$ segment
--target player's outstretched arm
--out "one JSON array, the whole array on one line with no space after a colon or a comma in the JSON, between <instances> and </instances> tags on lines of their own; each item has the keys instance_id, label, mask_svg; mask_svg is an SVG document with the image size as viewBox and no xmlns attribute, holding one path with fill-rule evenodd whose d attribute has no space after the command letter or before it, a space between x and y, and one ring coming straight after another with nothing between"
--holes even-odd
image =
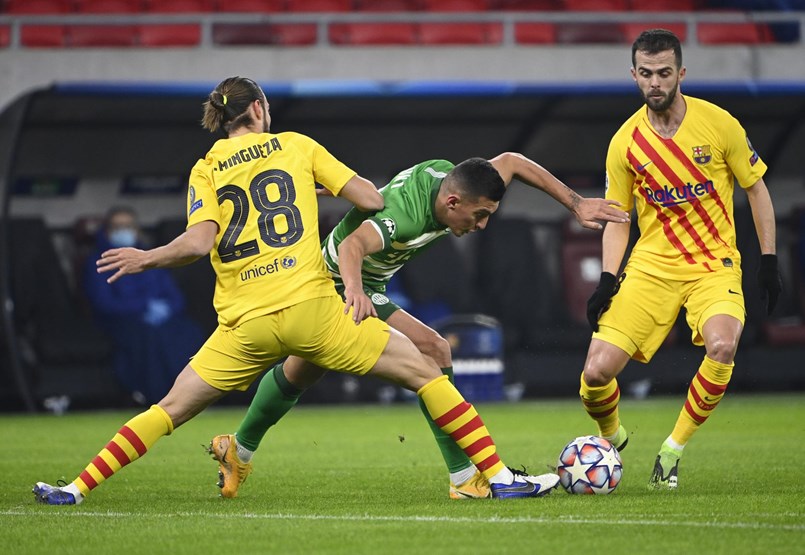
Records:
<instances>
[{"instance_id":1,"label":"player's outstretched arm","mask_svg":"<svg viewBox=\"0 0 805 555\"><path fill-rule=\"evenodd\" d=\"M581 196L568 187L543 167L519 153L506 152L496 157L490 161L500 173L507 187L515 176L528 185L543 191L549 195L572 212L582 226L591 229L603 229L603 222L627 223L630 215L617 207L622 205L618 201L595 198L589 199Z\"/></svg>"},{"instance_id":2,"label":"player's outstretched arm","mask_svg":"<svg viewBox=\"0 0 805 555\"><path fill-rule=\"evenodd\" d=\"M180 266L188 264L208 254L214 246L218 230L218 223L208 220L191 225L187 230L167 245L148 250L143 250L129 247L111 249L104 252L96 263L98 273L109 272L114 272L112 276L107 279L107 283L112 283L124 275L139 273L149 269Z\"/></svg>"},{"instance_id":3,"label":"player's outstretched arm","mask_svg":"<svg viewBox=\"0 0 805 555\"><path fill-rule=\"evenodd\" d=\"M349 312L350 306L353 310L353 319L357 325L368 316L378 317L372 301L364 292L362 282L362 265L364 257L379 251L383 248L383 239L370 222L364 222L341 242L338 247L339 269L345 288L344 294L345 306L345 313Z\"/></svg>"},{"instance_id":4,"label":"player's outstretched arm","mask_svg":"<svg viewBox=\"0 0 805 555\"><path fill-rule=\"evenodd\" d=\"M349 201L359 210L367 212L382 210L384 206L384 199L372 182L355 174L340 191L339 196Z\"/></svg>"}]
</instances>

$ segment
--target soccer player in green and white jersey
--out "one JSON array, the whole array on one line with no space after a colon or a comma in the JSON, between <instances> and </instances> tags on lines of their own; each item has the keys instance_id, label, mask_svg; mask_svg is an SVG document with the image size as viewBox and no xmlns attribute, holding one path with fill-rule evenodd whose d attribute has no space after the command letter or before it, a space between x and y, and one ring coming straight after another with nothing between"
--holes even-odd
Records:
<instances>
[{"instance_id":1,"label":"soccer player in green and white jersey","mask_svg":"<svg viewBox=\"0 0 805 555\"><path fill-rule=\"evenodd\" d=\"M429 160L398 173L381 191L385 202L385 208L375 213L351 210L323 241L323 252L326 264L356 324L368 317L378 317L408 337L424 355L431 357L452 381L452 364L450 346L438 333L400 308L385 295L387 283L406 262L450 233L459 236L485 228L489 217L496 211L507 186L515 177L528 185L545 192L573 213L582 226L600 230L603 222L628 222L628 214L618 208L619 202L583 198L567 187L544 168L520 154L504 153L489 161L481 158L471 158L455 166L446 160ZM268 429L293 407L303 392L321 378L327 370L319 368L296 356L291 356L282 363L277 364L262 379L257 392L236 434L218 435L211 441L210 452L219 463L219 485L223 497L236 497L239 486L251 472L251 458ZM421 406L431 427L450 474L450 498L458 499L491 497L489 483L455 442L459 429L449 435L442 431Z\"/></svg>"}]
</instances>

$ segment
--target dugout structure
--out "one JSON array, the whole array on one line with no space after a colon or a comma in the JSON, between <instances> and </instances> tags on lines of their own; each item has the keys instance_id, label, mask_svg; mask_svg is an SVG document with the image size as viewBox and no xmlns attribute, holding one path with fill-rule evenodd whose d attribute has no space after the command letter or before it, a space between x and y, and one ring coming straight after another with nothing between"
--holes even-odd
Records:
<instances>
[{"instance_id":1,"label":"dugout structure","mask_svg":"<svg viewBox=\"0 0 805 555\"><path fill-rule=\"evenodd\" d=\"M200 127L201 105L215 82L184 84L59 83L23 95L0 112L0 293L2 304L2 378L14 386L4 392L3 406L36 410L45 396L62 392L91 402L109 396L108 344L86 315L71 265L78 250L75 222L104 213L111 203L134 205L155 241L168 239L182 228L186 174L215 139ZM270 99L273 132L291 130L311 135L344 162L380 185L399 171L425 159L444 158L457 162L472 156L492 157L504 151L518 151L542 164L586 196L602 196L604 160L608 141L617 128L641 103L633 86L627 83L572 86L503 82L442 82L306 81L261 83ZM599 237L568 229L565 211L545 196L515 185L485 232L463 240L443 242L457 262L446 268L412 262L401 277L415 297L426 300L428 295L446 298L455 313L486 313L500 320L504 331L506 380L524 382L526 393L573 390L589 335L573 310L580 292L563 275L589 273L591 266L582 259L576 272L561 245L573 243L573 252L588 253ZM805 204L805 177L800 156L805 139L805 83L711 83L686 81L683 92L715 102L739 118L770 169L767 178L779 215L779 249L787 288L777 315L780 325L801 322L804 303L799 252L802 226L787 228ZM758 362L766 371L756 372L739 360L734 386L758 389L804 387L803 378L785 372L805 352L802 336L794 330L771 352L773 365L762 364L770 341L754 293L753 270L757 254L748 212L738 199L739 241L744 250L748 325L739 357ZM190 271L179 278L200 320L212 322L210 277ZM338 199L327 199L321 206L323 232L339 220L346 207ZM688 378L674 371L674 362L657 361L657 373L672 382ZM681 349L688 337L682 332L676 342Z\"/></svg>"}]
</instances>

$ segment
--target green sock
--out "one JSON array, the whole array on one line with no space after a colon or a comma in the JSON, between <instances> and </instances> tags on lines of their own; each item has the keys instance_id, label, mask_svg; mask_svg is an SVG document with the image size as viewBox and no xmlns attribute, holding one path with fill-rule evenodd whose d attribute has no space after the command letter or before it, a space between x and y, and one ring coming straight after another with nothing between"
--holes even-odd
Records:
<instances>
[{"instance_id":1,"label":"green sock","mask_svg":"<svg viewBox=\"0 0 805 555\"><path fill-rule=\"evenodd\" d=\"M267 372L261 380L254 398L249 407L246 415L242 421L236 433L238 443L251 451L256 451L261 441L269 428L275 424L295 405L303 392L288 381L282 369L282 363L278 363Z\"/></svg>"},{"instance_id":2,"label":"green sock","mask_svg":"<svg viewBox=\"0 0 805 555\"><path fill-rule=\"evenodd\" d=\"M452 438L443 431L433 421L421 398L420 397L419 404L421 409L433 433L449 472L453 473L467 468L473 464L461 448L455 442ZM442 373L448 376L450 382L454 384L453 371L452 367L442 368Z\"/></svg>"}]
</instances>

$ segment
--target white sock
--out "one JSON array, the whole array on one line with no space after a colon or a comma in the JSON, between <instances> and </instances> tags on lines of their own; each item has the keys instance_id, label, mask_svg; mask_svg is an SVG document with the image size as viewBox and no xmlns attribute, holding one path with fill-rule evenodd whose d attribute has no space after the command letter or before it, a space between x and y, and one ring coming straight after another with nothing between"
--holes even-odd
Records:
<instances>
[{"instance_id":1,"label":"white sock","mask_svg":"<svg viewBox=\"0 0 805 555\"><path fill-rule=\"evenodd\" d=\"M459 486L465 483L471 479L475 475L477 471L476 467L472 463L469 466L459 471L450 473L450 480L453 485Z\"/></svg>"},{"instance_id":2,"label":"white sock","mask_svg":"<svg viewBox=\"0 0 805 555\"><path fill-rule=\"evenodd\" d=\"M238 457L242 462L246 463L250 462L255 452L248 449L243 446L238 442L235 436L236 448Z\"/></svg>"},{"instance_id":3,"label":"white sock","mask_svg":"<svg viewBox=\"0 0 805 555\"><path fill-rule=\"evenodd\" d=\"M78 505L83 499L83 495L75 484L71 482L71 483L66 486L59 488L63 491L73 494Z\"/></svg>"},{"instance_id":4,"label":"white sock","mask_svg":"<svg viewBox=\"0 0 805 555\"><path fill-rule=\"evenodd\" d=\"M673 449L681 453L685 446L677 443L673 440L671 436L668 436L664 443Z\"/></svg>"},{"instance_id":5,"label":"white sock","mask_svg":"<svg viewBox=\"0 0 805 555\"><path fill-rule=\"evenodd\" d=\"M504 466L504 468L499 472L491 478L489 480L490 483L509 484L513 483L514 479L514 475L509 468Z\"/></svg>"}]
</instances>

